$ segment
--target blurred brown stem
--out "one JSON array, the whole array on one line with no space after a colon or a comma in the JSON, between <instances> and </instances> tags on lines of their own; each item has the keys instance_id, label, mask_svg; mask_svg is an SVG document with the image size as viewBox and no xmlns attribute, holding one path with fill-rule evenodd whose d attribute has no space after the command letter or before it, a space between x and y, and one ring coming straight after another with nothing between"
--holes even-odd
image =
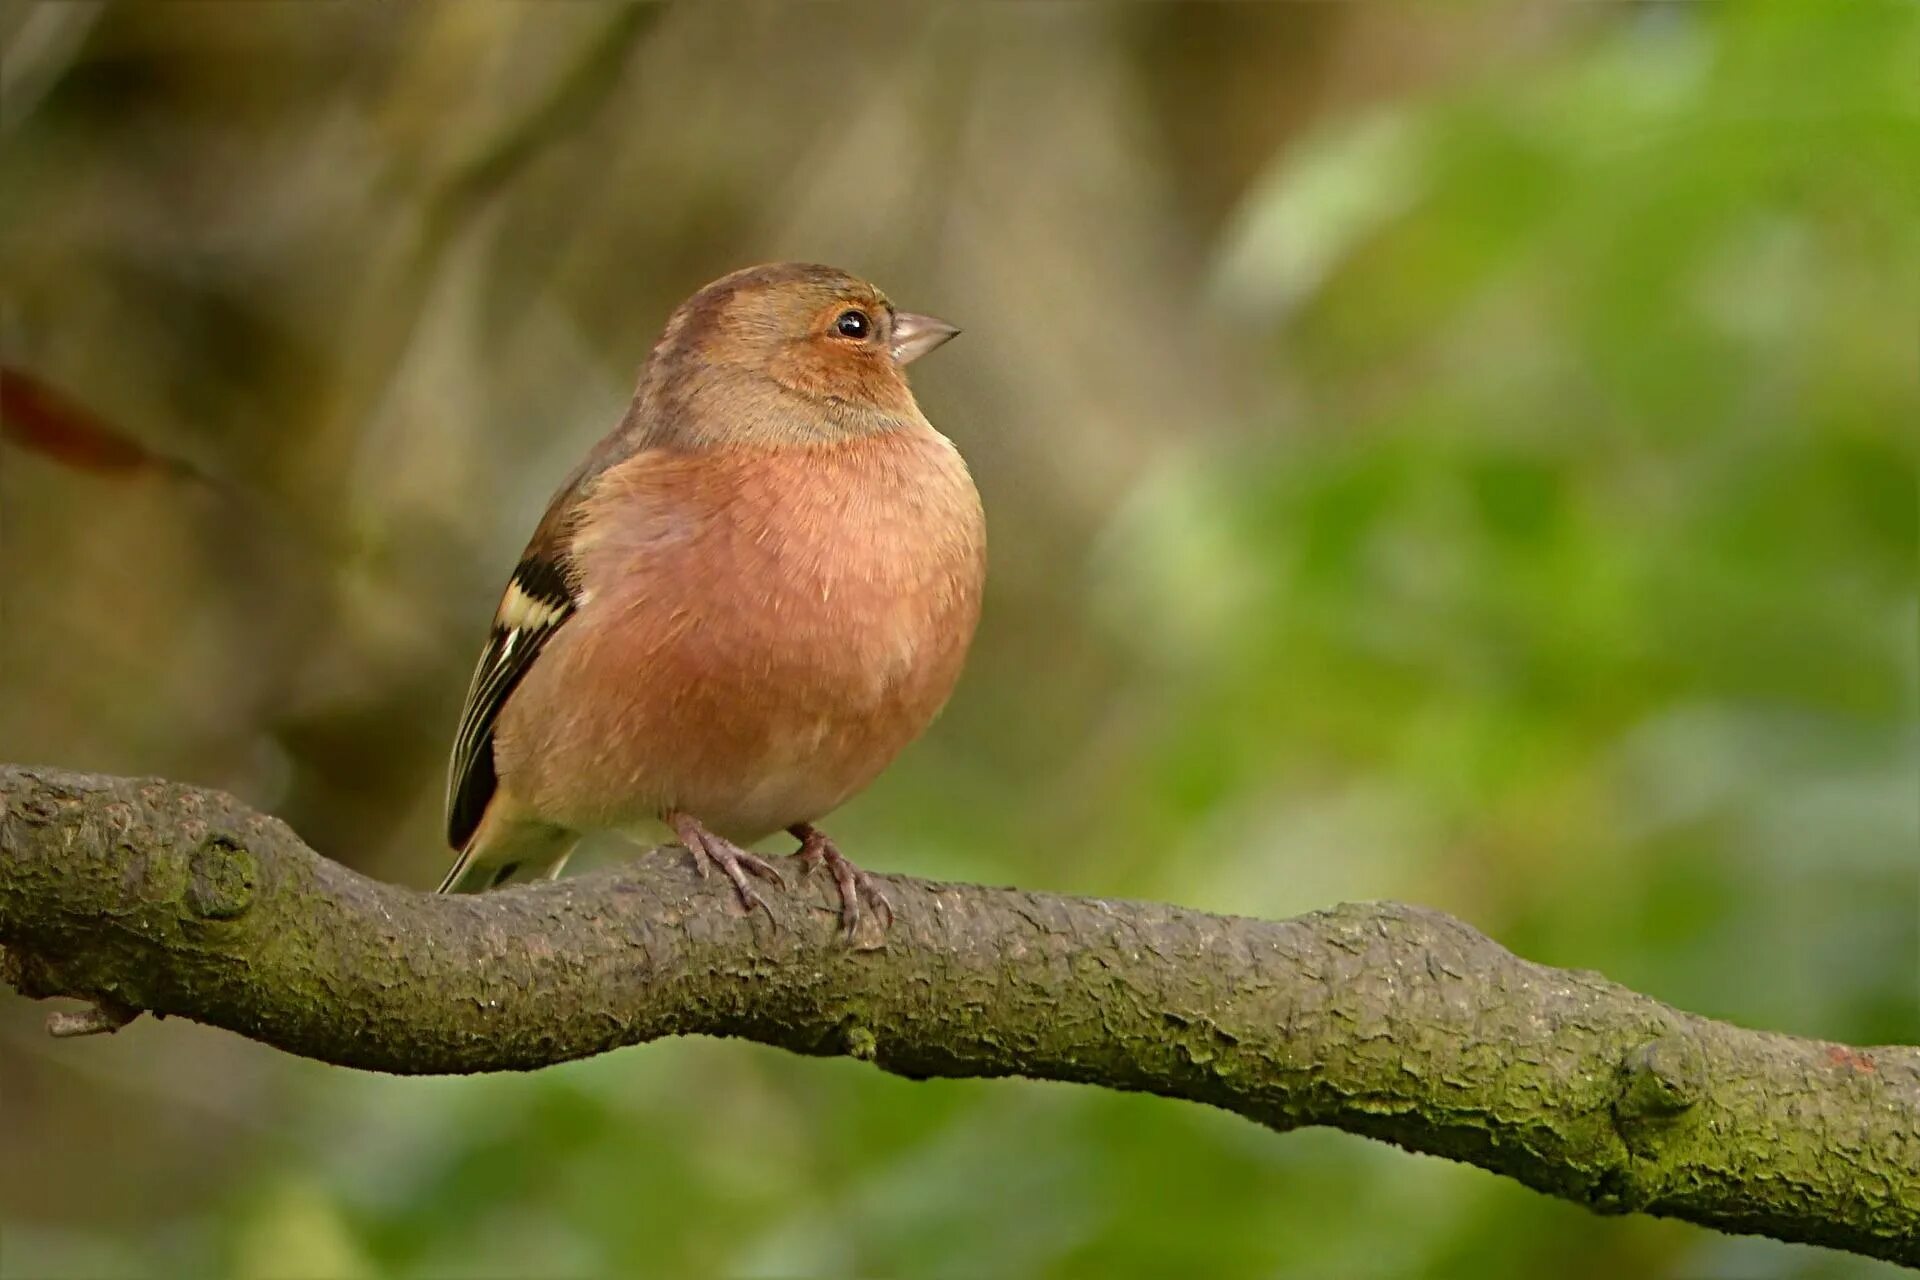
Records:
<instances>
[{"instance_id":1,"label":"blurred brown stem","mask_svg":"<svg viewBox=\"0 0 1920 1280\"><path fill-rule=\"evenodd\" d=\"M439 897L369 880L311 851L285 825L220 794L172 783L0 765L0 973L29 997L79 997L123 1022L139 1010L190 1018L320 1061L402 1074L525 1070L679 1033L741 1037L807 1054L852 1056L908 1077L1016 1075L1088 1083L1210 1103L1279 1130L1322 1124L1478 1165L1602 1213L1637 1211L1920 1264L1920 1048L1862 1049L1742 1029L1678 1011L1596 975L1527 963L1447 915L1397 904L1349 905L1273 923L1169 907L883 877L897 916L883 948L839 945L832 887L822 879L768 899L772 915L740 913L724 880L701 881L677 852L658 852L616 872L474 897Z\"/></svg>"}]
</instances>

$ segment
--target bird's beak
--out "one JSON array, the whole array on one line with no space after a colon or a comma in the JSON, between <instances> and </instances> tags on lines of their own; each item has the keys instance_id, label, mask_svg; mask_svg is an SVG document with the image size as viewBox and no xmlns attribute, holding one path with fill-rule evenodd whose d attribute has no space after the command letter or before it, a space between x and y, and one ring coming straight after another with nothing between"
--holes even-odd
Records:
<instances>
[{"instance_id":1,"label":"bird's beak","mask_svg":"<svg viewBox=\"0 0 1920 1280\"><path fill-rule=\"evenodd\" d=\"M959 328L940 319L920 314L901 312L894 315L890 346L890 352L897 364L904 366L942 345L960 332Z\"/></svg>"}]
</instances>

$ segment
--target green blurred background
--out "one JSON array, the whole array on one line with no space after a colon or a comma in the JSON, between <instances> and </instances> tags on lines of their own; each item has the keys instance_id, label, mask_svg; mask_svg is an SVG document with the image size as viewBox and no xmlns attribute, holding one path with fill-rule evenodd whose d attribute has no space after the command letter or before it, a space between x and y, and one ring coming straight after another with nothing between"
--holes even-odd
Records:
<instances>
[{"instance_id":1,"label":"green blurred background","mask_svg":"<svg viewBox=\"0 0 1920 1280\"><path fill-rule=\"evenodd\" d=\"M0 231L6 363L172 466L69 457L17 421L1 468L0 757L227 787L366 873L425 887L439 880L444 748L502 577L558 478L620 412L638 362L674 302L734 266L791 256L843 264L967 333L914 371L922 404L969 456L988 506L995 564L974 660L944 720L833 828L875 868L1271 915L1384 896L1448 909L1537 961L1595 969L1674 1004L1752 1026L1863 1043L1920 1040L1920 623L1915 594L1920 341L1920 25L1914 5L1382 6L124 5L54 3L1 8ZM1478 1171L1317 1130L1281 1136L1197 1107L1029 1082L917 1083L728 1042L668 1042L522 1077L409 1081L321 1068L192 1024L143 1020L110 1040L50 1042L40 1005L0 998L0 1268L16 1277L749 1276L1870 1276L1876 1265L1647 1219L1599 1219Z\"/></svg>"}]
</instances>

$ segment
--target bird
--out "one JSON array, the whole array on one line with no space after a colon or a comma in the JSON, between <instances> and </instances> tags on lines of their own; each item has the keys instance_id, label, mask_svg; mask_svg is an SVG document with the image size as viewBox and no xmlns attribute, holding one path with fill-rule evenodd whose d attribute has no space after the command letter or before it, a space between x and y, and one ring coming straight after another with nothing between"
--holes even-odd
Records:
<instances>
[{"instance_id":1,"label":"bird","mask_svg":"<svg viewBox=\"0 0 1920 1280\"><path fill-rule=\"evenodd\" d=\"M942 319L898 309L875 285L842 270L812 263L778 263L737 270L701 288L673 312L643 364L627 411L555 492L501 594L458 721L447 784L447 840L457 856L439 892L477 892L517 880L557 877L580 839L607 830L645 840L671 830L703 875L721 870L746 910L768 907L752 883L787 884L775 863L744 846L784 830L797 840L800 869L832 874L843 932L853 939L867 902L884 934L894 914L883 890L816 824L870 784L939 713L956 684L978 622L987 561L983 505L961 453L924 416L907 382L906 367L960 332Z\"/></svg>"}]
</instances>

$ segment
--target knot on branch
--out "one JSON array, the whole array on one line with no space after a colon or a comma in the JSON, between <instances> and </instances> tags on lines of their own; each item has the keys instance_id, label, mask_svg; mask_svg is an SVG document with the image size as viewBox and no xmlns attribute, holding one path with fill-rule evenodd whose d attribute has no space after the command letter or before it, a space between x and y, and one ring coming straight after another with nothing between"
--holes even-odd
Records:
<instances>
[{"instance_id":1,"label":"knot on branch","mask_svg":"<svg viewBox=\"0 0 1920 1280\"><path fill-rule=\"evenodd\" d=\"M1592 1186L1589 1202L1597 1211L1611 1213L1638 1211L1660 1200L1671 1177L1670 1160L1662 1160L1661 1147L1670 1147L1688 1112L1706 1096L1709 1079L1705 1050L1691 1033L1677 1028L1634 1047L1621 1058L1612 1113L1614 1126L1626 1149L1616 1164L1604 1171Z\"/></svg>"},{"instance_id":2,"label":"knot on branch","mask_svg":"<svg viewBox=\"0 0 1920 1280\"><path fill-rule=\"evenodd\" d=\"M1675 1030L1636 1047L1622 1060L1620 1089L1615 1104L1615 1120L1624 1128L1678 1116L1705 1096L1708 1080L1705 1052L1691 1034Z\"/></svg>"},{"instance_id":3,"label":"knot on branch","mask_svg":"<svg viewBox=\"0 0 1920 1280\"><path fill-rule=\"evenodd\" d=\"M215 834L207 837L192 855L186 901L190 908L204 920L229 920L244 914L251 904L256 876L256 867L252 855L236 841L225 835Z\"/></svg>"},{"instance_id":4,"label":"knot on branch","mask_svg":"<svg viewBox=\"0 0 1920 1280\"><path fill-rule=\"evenodd\" d=\"M1621 1171L1610 1191L1625 1207L1634 1208L1657 1192L1656 1162L1653 1158L1662 1144L1670 1142L1686 1113L1706 1096L1709 1080L1705 1050L1691 1033L1676 1029L1632 1049L1622 1060L1613 1114L1616 1129L1639 1168ZM1644 1183L1635 1195L1628 1190L1633 1182Z\"/></svg>"}]
</instances>

